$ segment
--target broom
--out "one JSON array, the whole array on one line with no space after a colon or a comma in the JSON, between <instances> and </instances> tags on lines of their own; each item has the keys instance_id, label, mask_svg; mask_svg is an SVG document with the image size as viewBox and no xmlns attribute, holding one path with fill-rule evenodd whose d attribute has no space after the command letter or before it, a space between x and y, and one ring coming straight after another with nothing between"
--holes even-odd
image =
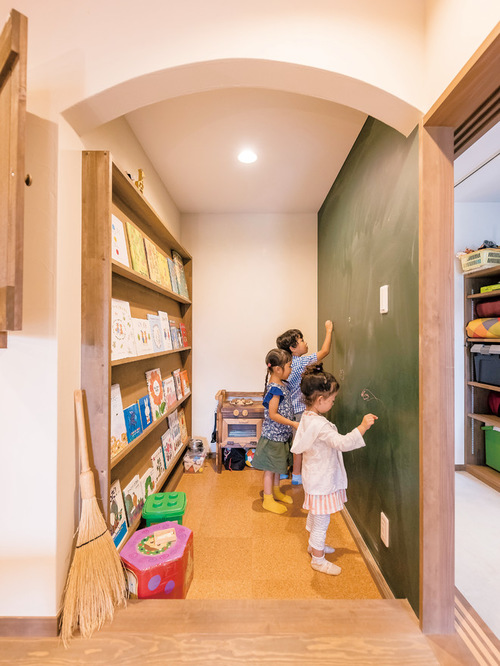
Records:
<instances>
[{"instance_id":1,"label":"broom","mask_svg":"<svg viewBox=\"0 0 500 666\"><path fill-rule=\"evenodd\" d=\"M81 464L80 483L80 491L82 503L77 543L65 588L62 612L61 637L66 648L77 626L83 638L89 638L95 630L100 629L107 620L112 620L115 607L126 603L126 583L122 563L96 499L94 476L89 464L88 450L84 409L84 391L78 389L75 393L75 400Z\"/></svg>"}]
</instances>

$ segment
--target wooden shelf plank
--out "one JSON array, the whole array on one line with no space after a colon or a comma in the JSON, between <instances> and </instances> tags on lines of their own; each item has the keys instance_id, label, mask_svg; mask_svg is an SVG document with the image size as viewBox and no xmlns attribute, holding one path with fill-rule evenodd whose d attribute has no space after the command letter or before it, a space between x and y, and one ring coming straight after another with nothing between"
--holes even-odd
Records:
<instances>
[{"instance_id":1,"label":"wooden shelf plank","mask_svg":"<svg viewBox=\"0 0 500 666\"><path fill-rule=\"evenodd\" d=\"M172 291L165 288L148 278L121 264L115 260L111 260L112 272L140 285L144 286L152 290L165 295L172 299L184 304L191 304L190 300Z\"/></svg>"},{"instance_id":2,"label":"wooden shelf plank","mask_svg":"<svg viewBox=\"0 0 500 666\"><path fill-rule=\"evenodd\" d=\"M170 475L171 475L180 459L185 452L187 447L187 439L181 446L172 460L167 470L162 475L159 480L158 487L160 489L164 486ZM128 529L127 534L124 540L119 546L118 551L122 549L126 543L137 529L139 526L142 518L141 514ZM157 491L161 493L161 490Z\"/></svg>"},{"instance_id":3,"label":"wooden shelf plank","mask_svg":"<svg viewBox=\"0 0 500 666\"><path fill-rule=\"evenodd\" d=\"M480 299L495 298L500 298L500 289L496 290L494 290L489 292L477 293L475 293L467 295L468 300L469 299Z\"/></svg>"},{"instance_id":4,"label":"wooden shelf plank","mask_svg":"<svg viewBox=\"0 0 500 666\"><path fill-rule=\"evenodd\" d=\"M144 430L140 435L127 445L127 447L119 452L116 456L111 459L110 464L110 470L120 462L139 444L160 424L166 420L169 414L170 414L178 408L192 395L190 394L182 399L173 404L163 415Z\"/></svg>"},{"instance_id":5,"label":"wooden shelf plank","mask_svg":"<svg viewBox=\"0 0 500 666\"><path fill-rule=\"evenodd\" d=\"M500 392L500 386L490 385L492 384L486 384L472 381L468 381L467 384L474 387Z\"/></svg>"},{"instance_id":6,"label":"wooden shelf plank","mask_svg":"<svg viewBox=\"0 0 500 666\"><path fill-rule=\"evenodd\" d=\"M477 478L499 492L500 492L500 473L493 469L487 466L479 465L475 465L465 464L465 471L469 473L473 476Z\"/></svg>"},{"instance_id":7,"label":"wooden shelf plank","mask_svg":"<svg viewBox=\"0 0 500 666\"><path fill-rule=\"evenodd\" d=\"M500 417L495 416L491 414L482 414L470 413L467 415L471 418L484 423L484 424L496 427L500 427Z\"/></svg>"},{"instance_id":8,"label":"wooden shelf plank","mask_svg":"<svg viewBox=\"0 0 500 666\"><path fill-rule=\"evenodd\" d=\"M135 186L132 180L113 162L112 169L112 175L113 197L117 198L121 201L138 216L145 221L150 229L170 247L176 250L184 259L193 259L187 251L175 238L168 230L161 220L161 219L141 192Z\"/></svg>"},{"instance_id":9,"label":"wooden shelf plank","mask_svg":"<svg viewBox=\"0 0 500 666\"><path fill-rule=\"evenodd\" d=\"M160 352L156 352L152 354L145 354L145 355L129 357L121 359L117 359L111 362L111 366L113 367L125 364L137 362L158 357L191 350L191 345L186 347Z\"/></svg>"},{"instance_id":10,"label":"wooden shelf plank","mask_svg":"<svg viewBox=\"0 0 500 666\"><path fill-rule=\"evenodd\" d=\"M467 342L476 343L496 344L500 344L500 338L473 338L467 337L466 340Z\"/></svg>"}]
</instances>

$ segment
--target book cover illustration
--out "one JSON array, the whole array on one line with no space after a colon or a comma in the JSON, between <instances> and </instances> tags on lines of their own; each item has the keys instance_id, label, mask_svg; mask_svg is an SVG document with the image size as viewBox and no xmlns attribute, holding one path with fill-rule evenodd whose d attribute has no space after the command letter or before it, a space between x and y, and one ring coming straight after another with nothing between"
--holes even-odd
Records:
<instances>
[{"instance_id":1,"label":"book cover illustration","mask_svg":"<svg viewBox=\"0 0 500 666\"><path fill-rule=\"evenodd\" d=\"M176 273L176 269L175 265L173 261L170 257L166 257L168 265L170 278L171 279L172 291L178 294L179 294L179 287L177 281Z\"/></svg>"},{"instance_id":2,"label":"book cover illustration","mask_svg":"<svg viewBox=\"0 0 500 666\"><path fill-rule=\"evenodd\" d=\"M151 329L149 321L146 319L136 318L132 318L137 355L152 354L153 352L153 344L151 334Z\"/></svg>"},{"instance_id":3,"label":"book cover illustration","mask_svg":"<svg viewBox=\"0 0 500 666\"><path fill-rule=\"evenodd\" d=\"M143 486L141 485L141 481L138 474L136 474L123 490L123 495L126 514L129 526L133 525L135 521L140 519L145 500Z\"/></svg>"},{"instance_id":4,"label":"book cover illustration","mask_svg":"<svg viewBox=\"0 0 500 666\"><path fill-rule=\"evenodd\" d=\"M158 311L163 338L163 342L165 351L173 350L170 327L169 318L167 313L163 311Z\"/></svg>"},{"instance_id":5,"label":"book cover illustration","mask_svg":"<svg viewBox=\"0 0 500 666\"><path fill-rule=\"evenodd\" d=\"M124 415L126 427L128 442L132 441L139 436L142 432L142 425L139 406L138 403L134 403L128 407L124 409Z\"/></svg>"},{"instance_id":6,"label":"book cover illustration","mask_svg":"<svg viewBox=\"0 0 500 666\"><path fill-rule=\"evenodd\" d=\"M182 388L183 396L185 396L189 395L190 391L190 385L189 381L188 372L187 370L182 370L180 373L181 384Z\"/></svg>"},{"instance_id":7,"label":"book cover illustration","mask_svg":"<svg viewBox=\"0 0 500 666\"><path fill-rule=\"evenodd\" d=\"M175 384L173 376L168 376L163 382L164 395L167 403L167 408L169 408L177 402L177 396L175 388Z\"/></svg>"},{"instance_id":8,"label":"book cover illustration","mask_svg":"<svg viewBox=\"0 0 500 666\"><path fill-rule=\"evenodd\" d=\"M110 446L111 458L117 455L122 449L126 447L128 443L126 427L120 388L119 384L115 384L111 386L110 410L111 414L111 421Z\"/></svg>"},{"instance_id":9,"label":"book cover illustration","mask_svg":"<svg viewBox=\"0 0 500 666\"><path fill-rule=\"evenodd\" d=\"M144 237L144 243L146 254L147 262L149 270L150 279L159 284L161 284L161 278L160 271L158 263L158 251L156 245L146 237Z\"/></svg>"},{"instance_id":10,"label":"book cover illustration","mask_svg":"<svg viewBox=\"0 0 500 666\"><path fill-rule=\"evenodd\" d=\"M180 369L179 369L172 371L172 374L174 381L177 399L178 400L182 400L184 396L183 394L182 385L180 374Z\"/></svg>"},{"instance_id":11,"label":"book cover illustration","mask_svg":"<svg viewBox=\"0 0 500 666\"><path fill-rule=\"evenodd\" d=\"M149 495L156 493L156 480L154 468L150 466L142 476L140 480L140 484L143 492L143 506Z\"/></svg>"},{"instance_id":12,"label":"book cover illustration","mask_svg":"<svg viewBox=\"0 0 500 666\"><path fill-rule=\"evenodd\" d=\"M116 548L118 548L126 537L128 528L126 518L125 508L119 479L116 479L110 487L109 512L109 519L111 535Z\"/></svg>"},{"instance_id":13,"label":"book cover illustration","mask_svg":"<svg viewBox=\"0 0 500 666\"><path fill-rule=\"evenodd\" d=\"M185 413L183 408L178 410L178 418L181 440L184 444L188 438L188 433L186 420Z\"/></svg>"},{"instance_id":14,"label":"book cover illustration","mask_svg":"<svg viewBox=\"0 0 500 666\"><path fill-rule=\"evenodd\" d=\"M133 225L127 221L126 226L129 243L130 255L133 269L137 272L149 278L149 274L148 267L144 245L143 236L141 232Z\"/></svg>"},{"instance_id":15,"label":"book cover illustration","mask_svg":"<svg viewBox=\"0 0 500 666\"><path fill-rule=\"evenodd\" d=\"M150 404L149 395L145 395L138 400L139 410L140 410L141 422L143 430L144 430L151 425L153 421L151 408Z\"/></svg>"},{"instance_id":16,"label":"book cover illustration","mask_svg":"<svg viewBox=\"0 0 500 666\"><path fill-rule=\"evenodd\" d=\"M151 456L151 460L153 469L155 474L155 480L158 488L160 480L164 473L166 468L165 465L163 448L161 444Z\"/></svg>"},{"instance_id":17,"label":"book cover illustration","mask_svg":"<svg viewBox=\"0 0 500 666\"><path fill-rule=\"evenodd\" d=\"M127 244L123 222L112 213L111 229L112 239L112 259L113 259L128 267L130 266L128 257Z\"/></svg>"},{"instance_id":18,"label":"book cover illustration","mask_svg":"<svg viewBox=\"0 0 500 666\"><path fill-rule=\"evenodd\" d=\"M111 310L111 361L134 356L137 354L135 342L134 330L130 310L130 306L128 302L112 298Z\"/></svg>"},{"instance_id":19,"label":"book cover illustration","mask_svg":"<svg viewBox=\"0 0 500 666\"><path fill-rule=\"evenodd\" d=\"M176 275L179 289L178 293L187 299L189 299L189 294L186 281L183 261L181 255L177 251L173 250L171 251L172 257L176 271Z\"/></svg>"},{"instance_id":20,"label":"book cover illustration","mask_svg":"<svg viewBox=\"0 0 500 666\"><path fill-rule=\"evenodd\" d=\"M153 348L153 353L161 352L165 350L164 345L164 341L162 329L159 315L148 314L147 316L150 326L151 336Z\"/></svg>"},{"instance_id":21,"label":"book cover illustration","mask_svg":"<svg viewBox=\"0 0 500 666\"><path fill-rule=\"evenodd\" d=\"M182 346L185 347L189 346L187 331L187 330L183 322L180 322L179 327L180 331L180 335L182 342Z\"/></svg>"},{"instance_id":22,"label":"book cover illustration","mask_svg":"<svg viewBox=\"0 0 500 666\"><path fill-rule=\"evenodd\" d=\"M177 409L168 416L169 428L173 439L175 452L182 445Z\"/></svg>"},{"instance_id":23,"label":"book cover illustration","mask_svg":"<svg viewBox=\"0 0 500 666\"><path fill-rule=\"evenodd\" d=\"M169 320L171 337L173 349L179 349L182 347L182 343L178 326L176 320L172 319Z\"/></svg>"},{"instance_id":24,"label":"book cover illustration","mask_svg":"<svg viewBox=\"0 0 500 666\"><path fill-rule=\"evenodd\" d=\"M153 421L155 421L161 417L166 411L166 403L163 391L163 387L160 369L159 368L152 370L145 372L152 413Z\"/></svg>"},{"instance_id":25,"label":"book cover illustration","mask_svg":"<svg viewBox=\"0 0 500 666\"><path fill-rule=\"evenodd\" d=\"M170 273L168 265L167 257L160 251L158 251L157 260L158 258L158 265L160 276L160 283L162 286L172 292L172 285L170 277Z\"/></svg>"},{"instance_id":26,"label":"book cover illustration","mask_svg":"<svg viewBox=\"0 0 500 666\"><path fill-rule=\"evenodd\" d=\"M165 467L167 470L175 454L175 450L174 441L170 429L168 429L161 437L162 446L165 464Z\"/></svg>"}]
</instances>

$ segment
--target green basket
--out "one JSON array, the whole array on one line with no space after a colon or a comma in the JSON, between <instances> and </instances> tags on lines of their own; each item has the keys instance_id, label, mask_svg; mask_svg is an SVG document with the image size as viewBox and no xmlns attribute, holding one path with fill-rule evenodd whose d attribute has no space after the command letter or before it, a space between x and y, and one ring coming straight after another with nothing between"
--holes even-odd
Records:
<instances>
[{"instance_id":1,"label":"green basket","mask_svg":"<svg viewBox=\"0 0 500 666\"><path fill-rule=\"evenodd\" d=\"M493 426L483 426L482 428L485 432L485 443L486 465L500 472L500 431L494 429Z\"/></svg>"}]
</instances>

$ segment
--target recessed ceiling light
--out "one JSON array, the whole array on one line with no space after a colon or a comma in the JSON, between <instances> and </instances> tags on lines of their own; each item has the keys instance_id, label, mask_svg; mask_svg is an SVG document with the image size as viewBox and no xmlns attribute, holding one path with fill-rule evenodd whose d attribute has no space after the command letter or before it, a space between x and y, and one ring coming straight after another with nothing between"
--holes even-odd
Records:
<instances>
[{"instance_id":1,"label":"recessed ceiling light","mask_svg":"<svg viewBox=\"0 0 500 666\"><path fill-rule=\"evenodd\" d=\"M253 150L249 149L244 149L246 150L241 151L239 155L238 156L238 160L243 163L248 164L255 162L257 160L257 156L255 152Z\"/></svg>"}]
</instances>

